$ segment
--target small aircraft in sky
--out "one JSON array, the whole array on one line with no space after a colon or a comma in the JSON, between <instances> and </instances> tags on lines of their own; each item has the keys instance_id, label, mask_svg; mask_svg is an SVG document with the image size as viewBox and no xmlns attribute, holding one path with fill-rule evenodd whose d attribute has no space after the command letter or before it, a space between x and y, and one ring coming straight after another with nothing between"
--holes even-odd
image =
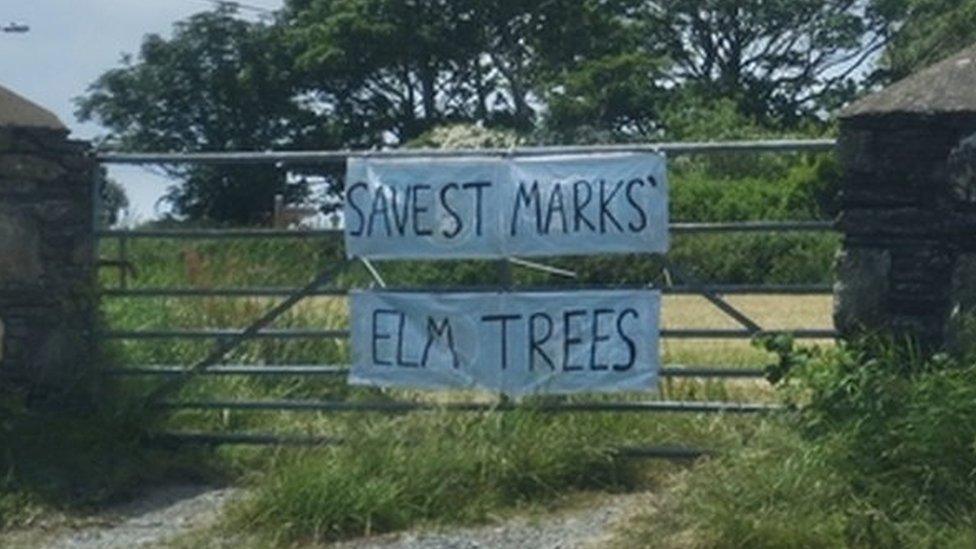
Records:
<instances>
[{"instance_id":1,"label":"small aircraft in sky","mask_svg":"<svg viewBox=\"0 0 976 549\"><path fill-rule=\"evenodd\" d=\"M25 33L29 32L30 28L27 24L11 22L1 27L0 28L3 32L8 33Z\"/></svg>"}]
</instances>

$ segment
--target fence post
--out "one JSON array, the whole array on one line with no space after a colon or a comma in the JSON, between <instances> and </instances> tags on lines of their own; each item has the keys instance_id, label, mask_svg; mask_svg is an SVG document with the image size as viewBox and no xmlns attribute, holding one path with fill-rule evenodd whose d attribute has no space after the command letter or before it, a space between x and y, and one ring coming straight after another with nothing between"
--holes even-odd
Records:
<instances>
[{"instance_id":1,"label":"fence post","mask_svg":"<svg viewBox=\"0 0 976 549\"><path fill-rule=\"evenodd\" d=\"M834 318L838 331L847 336L874 331L913 336L928 350L942 349L952 338L952 319L976 282L976 208L976 201L959 192L961 188L976 188L976 170L966 173L964 140L976 131L976 47L972 47L851 105L841 113L838 154L844 172L838 227L845 236L838 262ZM953 169L950 156L958 159Z\"/></svg>"},{"instance_id":2,"label":"fence post","mask_svg":"<svg viewBox=\"0 0 976 549\"><path fill-rule=\"evenodd\" d=\"M91 190L95 165L87 143L69 140L68 131L53 114L0 86L0 321L4 325L0 369L0 387L15 388L28 391L34 400L55 398L69 388L92 362L93 350L90 337L95 317L95 301L93 284Z\"/></svg>"}]
</instances>

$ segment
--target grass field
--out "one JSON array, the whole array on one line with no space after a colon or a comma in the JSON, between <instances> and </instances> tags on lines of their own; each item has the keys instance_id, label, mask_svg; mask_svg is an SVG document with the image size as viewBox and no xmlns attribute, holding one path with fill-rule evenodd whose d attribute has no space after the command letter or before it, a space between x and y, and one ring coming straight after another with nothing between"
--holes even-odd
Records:
<instances>
[{"instance_id":1,"label":"grass field","mask_svg":"<svg viewBox=\"0 0 976 549\"><path fill-rule=\"evenodd\" d=\"M736 295L725 298L729 303L744 313L763 328L769 330L814 329L832 329L832 296L760 295ZM693 339L689 340L665 339L661 345L663 363L741 367L766 365L773 357L768 353L755 347L748 340ZM692 296L666 296L662 305L662 324L664 328L711 328L730 329L741 328L736 322L702 297ZM816 341L817 344L829 344L829 341Z\"/></svg>"}]
</instances>

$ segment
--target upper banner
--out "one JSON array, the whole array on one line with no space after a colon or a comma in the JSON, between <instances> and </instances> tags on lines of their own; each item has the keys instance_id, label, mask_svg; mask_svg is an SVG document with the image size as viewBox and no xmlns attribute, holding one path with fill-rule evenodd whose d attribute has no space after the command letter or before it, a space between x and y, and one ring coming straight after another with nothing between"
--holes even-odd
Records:
<instances>
[{"instance_id":1,"label":"upper banner","mask_svg":"<svg viewBox=\"0 0 976 549\"><path fill-rule=\"evenodd\" d=\"M580 255L609 253L666 252L668 245L668 217L666 163L662 155L646 153L617 153L600 155L516 158L391 159L349 158L344 211L346 248L348 256L384 259L434 258L496 258L518 256Z\"/></svg>"}]
</instances>

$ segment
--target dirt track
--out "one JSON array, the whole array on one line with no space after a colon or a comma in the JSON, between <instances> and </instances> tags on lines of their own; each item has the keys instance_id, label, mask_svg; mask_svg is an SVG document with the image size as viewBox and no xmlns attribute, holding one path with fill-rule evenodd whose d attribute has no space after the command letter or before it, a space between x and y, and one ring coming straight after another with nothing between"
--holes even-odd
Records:
<instances>
[{"instance_id":1,"label":"dirt track","mask_svg":"<svg viewBox=\"0 0 976 549\"><path fill-rule=\"evenodd\" d=\"M410 531L346 541L335 546L344 549L432 549L521 548L525 547L559 549L598 547L604 545L612 526L638 508L646 498L647 494L629 494L586 497L584 502L555 513L512 518L489 526ZM117 549L133 547L166 547L169 541L189 533L202 530L214 522L223 506L240 492L236 489L191 485L182 485L156 489L137 501L104 510L77 527L48 534L16 535L0 543L4 547L33 547L79 549ZM233 540L215 538L211 547L233 547L238 544Z\"/></svg>"}]
</instances>

